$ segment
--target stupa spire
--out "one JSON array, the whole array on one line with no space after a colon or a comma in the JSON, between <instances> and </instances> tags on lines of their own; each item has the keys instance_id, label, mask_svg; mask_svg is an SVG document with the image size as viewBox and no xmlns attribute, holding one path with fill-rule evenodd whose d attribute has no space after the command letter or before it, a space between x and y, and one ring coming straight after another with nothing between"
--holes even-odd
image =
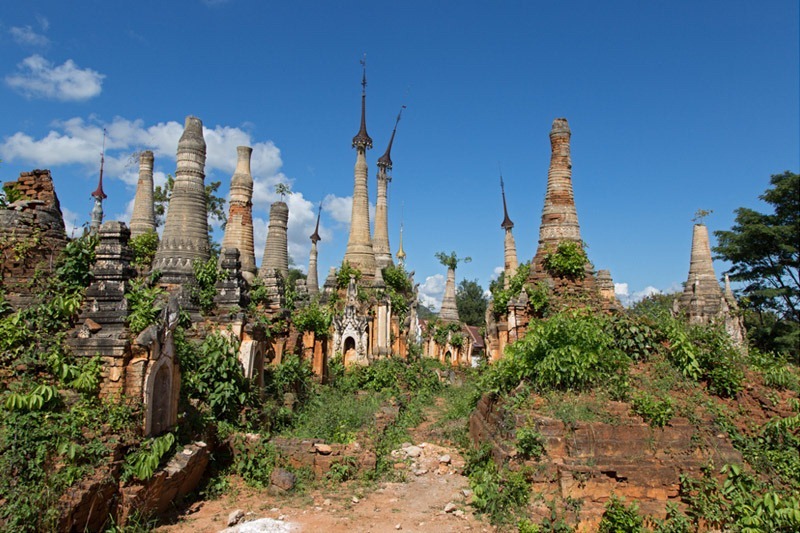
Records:
<instances>
[{"instance_id":1,"label":"stupa spire","mask_svg":"<svg viewBox=\"0 0 800 533\"><path fill-rule=\"evenodd\" d=\"M445 322L451 322L458 323L460 320L457 307L456 294L455 273L455 269L451 267L448 267L445 289L439 314L439 318Z\"/></svg>"},{"instance_id":2,"label":"stupa spire","mask_svg":"<svg viewBox=\"0 0 800 533\"><path fill-rule=\"evenodd\" d=\"M352 146L358 148L371 149L373 145L372 140L367 132L366 121L366 88L367 84L366 73L366 53L360 62L362 66L362 93L360 130L353 139Z\"/></svg>"},{"instance_id":3,"label":"stupa spire","mask_svg":"<svg viewBox=\"0 0 800 533\"><path fill-rule=\"evenodd\" d=\"M510 285L511 280L517 272L518 266L518 261L515 241L512 231L514 225L508 214L503 181L502 174L500 174L500 179L501 193L503 201L504 215L504 219L500 226L504 229L504 289L508 289Z\"/></svg>"},{"instance_id":4,"label":"stupa spire","mask_svg":"<svg viewBox=\"0 0 800 533\"><path fill-rule=\"evenodd\" d=\"M94 205L91 214L90 231L93 235L97 233L103 221L103 210L102 203L107 197L103 190L104 151L105 151L106 130L104 127L103 132L103 141L100 166L98 187L90 194L94 199Z\"/></svg>"},{"instance_id":5,"label":"stupa spire","mask_svg":"<svg viewBox=\"0 0 800 533\"><path fill-rule=\"evenodd\" d=\"M570 141L571 133L567 120L563 118L558 118L554 120L550 134L551 148L551 159L548 175L548 182L540 229L539 242L539 249L546 247L551 247L563 241L582 242L574 199L571 171Z\"/></svg>"},{"instance_id":6,"label":"stupa spire","mask_svg":"<svg viewBox=\"0 0 800 533\"><path fill-rule=\"evenodd\" d=\"M222 244L222 248L235 248L239 250L242 276L250 283L255 277L257 270L255 261L252 210L253 179L251 174L250 165L252 148L247 146L237 146L237 165L231 179L231 184L228 217Z\"/></svg>"},{"instance_id":7,"label":"stupa spire","mask_svg":"<svg viewBox=\"0 0 800 533\"><path fill-rule=\"evenodd\" d=\"M312 243L310 252L308 272L306 280L307 289L310 296L314 296L319 294L319 290L317 266L318 255L317 244L321 239L319 232L319 228L321 213L321 202L318 208L318 215L314 232L310 237Z\"/></svg>"},{"instance_id":8,"label":"stupa spire","mask_svg":"<svg viewBox=\"0 0 800 533\"><path fill-rule=\"evenodd\" d=\"M344 260L354 267L361 271L364 280L372 281L376 266L375 257L370 230L368 191L368 172L365 153L367 149L372 148L372 140L366 132L365 106L366 88L365 58L361 62L363 68L362 81L362 98L361 129L353 140L353 146L357 151L357 157L354 172L354 187L349 238Z\"/></svg>"},{"instance_id":9,"label":"stupa spire","mask_svg":"<svg viewBox=\"0 0 800 533\"><path fill-rule=\"evenodd\" d=\"M400 265L404 265L406 256L406 254L403 248L403 225L401 221L400 229L399 244L399 248L397 252L396 256Z\"/></svg>"},{"instance_id":10,"label":"stupa spire","mask_svg":"<svg viewBox=\"0 0 800 533\"><path fill-rule=\"evenodd\" d=\"M194 280L193 265L194 260L207 261L210 257L210 250L208 233L207 208L205 198L204 170L206 157L206 145L203 135L203 123L198 117L187 116L185 120L185 129L178 143L175 179L161 241L152 268L162 272L162 282L167 283L182 283Z\"/></svg>"},{"instance_id":11,"label":"stupa spire","mask_svg":"<svg viewBox=\"0 0 800 533\"><path fill-rule=\"evenodd\" d=\"M392 180L391 175L386 171L392 169L391 150L401 115L405 106L402 106L395 123L386 151L379 159L377 163L378 168L377 183L377 198L375 216L375 228L373 242L376 263L379 268L384 268L393 264L388 233L388 183Z\"/></svg>"},{"instance_id":12,"label":"stupa spire","mask_svg":"<svg viewBox=\"0 0 800 533\"><path fill-rule=\"evenodd\" d=\"M139 156L139 175L130 225L131 239L145 233L156 231L154 197L153 199L154 189L153 176L154 156L152 151L147 150L141 152Z\"/></svg>"}]
</instances>

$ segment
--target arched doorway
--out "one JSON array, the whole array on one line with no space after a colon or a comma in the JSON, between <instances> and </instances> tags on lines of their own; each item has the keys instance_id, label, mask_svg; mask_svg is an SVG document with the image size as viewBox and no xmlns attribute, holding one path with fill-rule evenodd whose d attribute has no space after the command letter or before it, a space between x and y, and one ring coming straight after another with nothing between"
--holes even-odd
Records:
<instances>
[{"instance_id":1,"label":"arched doorway","mask_svg":"<svg viewBox=\"0 0 800 533\"><path fill-rule=\"evenodd\" d=\"M344 349L344 359L345 367L355 362L356 358L356 348L355 339L350 336L345 339L343 347Z\"/></svg>"},{"instance_id":2,"label":"arched doorway","mask_svg":"<svg viewBox=\"0 0 800 533\"><path fill-rule=\"evenodd\" d=\"M451 363L452 355L450 351L448 350L445 354L444 360L445 364L449 364Z\"/></svg>"}]
</instances>

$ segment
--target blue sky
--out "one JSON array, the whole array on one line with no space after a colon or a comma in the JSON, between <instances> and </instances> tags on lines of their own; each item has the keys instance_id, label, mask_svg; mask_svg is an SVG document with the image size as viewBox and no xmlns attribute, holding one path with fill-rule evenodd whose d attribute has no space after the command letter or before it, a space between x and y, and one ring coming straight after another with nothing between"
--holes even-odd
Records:
<instances>
[{"instance_id":1,"label":"blue sky","mask_svg":"<svg viewBox=\"0 0 800 533\"><path fill-rule=\"evenodd\" d=\"M429 303L441 297L445 276L433 253L453 250L474 260L458 269L458 278L478 279L485 289L504 256L498 165L502 168L520 261L529 260L535 253L549 161L549 131L553 118L566 116L572 129L573 184L582 234L596 268L607 268L628 297L649 289L674 290L687 276L693 213L699 208L715 211L706 221L711 231L730 228L737 206L757 206L771 174L800 169L799 9L796 0L739 1L397 2L272 2L236 0L117 3L34 1L6 3L0 17L0 178L6 181L31 168L50 168L68 221L79 226L89 218L97 175L103 126L109 129L105 215L125 220L134 194L137 167L126 164L130 152L154 149L157 179L174 172L176 143L186 114L203 119L209 151L206 180L219 180L226 195L239 143L254 146L257 259L266 237L266 220L275 182L288 181L295 193L290 200L290 253L298 265L306 266L317 202L323 202L320 277L340 263L346 246L355 151L349 145L359 126L361 55L367 52L367 122L375 147L368 155L371 197L374 204L376 160L384 151L399 107L407 104L392 152L394 171L389 193L390 243L396 252L402 205L407 260Z\"/></svg>"}]
</instances>

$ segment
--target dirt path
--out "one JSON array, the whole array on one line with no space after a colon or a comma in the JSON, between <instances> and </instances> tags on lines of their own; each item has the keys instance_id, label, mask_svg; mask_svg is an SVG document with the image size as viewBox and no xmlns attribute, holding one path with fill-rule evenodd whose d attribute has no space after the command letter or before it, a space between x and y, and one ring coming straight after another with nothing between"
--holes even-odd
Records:
<instances>
[{"instance_id":1,"label":"dirt path","mask_svg":"<svg viewBox=\"0 0 800 533\"><path fill-rule=\"evenodd\" d=\"M357 482L349 482L333 487L318 488L304 495L274 496L265 491L255 491L238 484L230 494L214 501L198 502L180 516L176 524L157 528L162 533L215 533L225 529L229 514L240 508L245 514L245 520L271 519L238 526L241 532L279 532L286 531L314 533L385 532L392 531L452 533L466 531L493 532L494 528L473 514L467 502L470 496L468 479L463 475L464 460L456 448L440 440L434 425L442 410L442 402L428 408L425 421L410 431L414 441L393 452L396 469L404 481L382 483L369 487Z\"/></svg>"}]
</instances>

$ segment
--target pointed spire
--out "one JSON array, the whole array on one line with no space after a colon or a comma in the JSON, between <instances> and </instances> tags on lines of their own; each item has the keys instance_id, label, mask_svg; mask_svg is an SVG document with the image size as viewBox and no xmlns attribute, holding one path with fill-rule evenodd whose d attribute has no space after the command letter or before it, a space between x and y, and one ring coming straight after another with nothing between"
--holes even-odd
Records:
<instances>
[{"instance_id":1,"label":"pointed spire","mask_svg":"<svg viewBox=\"0 0 800 533\"><path fill-rule=\"evenodd\" d=\"M310 236L311 241L315 244L321 240L321 238L319 234L319 228L321 213L321 201L318 208L318 216L317 218L316 225L314 233Z\"/></svg>"},{"instance_id":2,"label":"pointed spire","mask_svg":"<svg viewBox=\"0 0 800 533\"><path fill-rule=\"evenodd\" d=\"M156 232L156 226L153 197L154 191L153 177L154 157L152 150L141 151L139 158L139 175L130 225L131 238L135 237L148 232Z\"/></svg>"},{"instance_id":3,"label":"pointed spire","mask_svg":"<svg viewBox=\"0 0 800 533\"><path fill-rule=\"evenodd\" d=\"M407 107L403 104L400 111L397 116L395 125L393 130L385 153L378 159L377 164L382 170L392 169L392 162L390 154L398 125L402 114L402 110Z\"/></svg>"},{"instance_id":4,"label":"pointed spire","mask_svg":"<svg viewBox=\"0 0 800 533\"><path fill-rule=\"evenodd\" d=\"M400 229L399 248L396 254L399 263L402 265L405 263L406 254L403 248L403 225L401 221Z\"/></svg>"},{"instance_id":5,"label":"pointed spire","mask_svg":"<svg viewBox=\"0 0 800 533\"><path fill-rule=\"evenodd\" d=\"M504 214L504 219L500 226L504 229L509 230L513 228L515 224L511 220L508 214L507 209L506 199L504 189L504 184L502 174L500 174L500 179L501 193L503 202Z\"/></svg>"},{"instance_id":6,"label":"pointed spire","mask_svg":"<svg viewBox=\"0 0 800 533\"><path fill-rule=\"evenodd\" d=\"M103 132L103 146L101 154L101 160L99 176L99 181L97 189L91 193L91 196L97 199L102 200L107 198L107 196L103 190L103 181L104 161L104 157L106 134L106 130L104 127Z\"/></svg>"},{"instance_id":7,"label":"pointed spire","mask_svg":"<svg viewBox=\"0 0 800 533\"><path fill-rule=\"evenodd\" d=\"M366 53L361 61L362 67L362 95L361 118L360 130L354 138L353 137L352 146L361 149L371 149L373 144L372 141L367 132L366 125L366 114L365 110L366 92L367 81L366 80Z\"/></svg>"}]
</instances>

